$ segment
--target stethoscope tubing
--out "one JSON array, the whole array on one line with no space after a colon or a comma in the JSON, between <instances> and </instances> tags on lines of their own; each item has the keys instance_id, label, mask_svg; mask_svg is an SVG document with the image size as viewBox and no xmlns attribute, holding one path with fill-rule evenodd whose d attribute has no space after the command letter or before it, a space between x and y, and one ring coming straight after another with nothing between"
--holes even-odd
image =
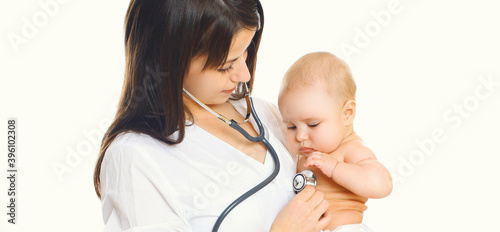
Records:
<instances>
[{"instance_id":1,"label":"stethoscope tubing","mask_svg":"<svg viewBox=\"0 0 500 232\"><path fill-rule=\"evenodd\" d=\"M273 159L274 163L274 169L270 176L235 200L229 205L226 208L220 215L214 225L212 232L217 232L222 222L229 213L238 205L252 195L267 185L278 175L280 168L280 164L278 156L276 152L264 135L264 128L260 120L255 112L253 104L253 101L249 96L250 100L251 113L254 118L257 125L259 129L259 136L254 137L250 135L233 120L231 120L230 126L241 133L244 137L253 142L262 142L267 149L270 153Z\"/></svg>"}]
</instances>

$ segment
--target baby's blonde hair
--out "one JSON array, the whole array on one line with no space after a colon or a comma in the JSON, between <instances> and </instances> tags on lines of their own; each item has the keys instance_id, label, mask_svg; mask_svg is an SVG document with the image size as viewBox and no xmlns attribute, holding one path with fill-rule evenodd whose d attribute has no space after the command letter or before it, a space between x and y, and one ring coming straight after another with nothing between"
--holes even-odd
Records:
<instances>
[{"instance_id":1,"label":"baby's blonde hair","mask_svg":"<svg viewBox=\"0 0 500 232\"><path fill-rule=\"evenodd\" d=\"M313 52L305 55L298 59L287 71L282 81L280 92L280 97L285 91L301 87L307 87L319 82L323 82L329 93L336 99L342 102L342 104L349 100L355 100L356 86L350 70L346 63L331 53L325 52Z\"/></svg>"}]
</instances>

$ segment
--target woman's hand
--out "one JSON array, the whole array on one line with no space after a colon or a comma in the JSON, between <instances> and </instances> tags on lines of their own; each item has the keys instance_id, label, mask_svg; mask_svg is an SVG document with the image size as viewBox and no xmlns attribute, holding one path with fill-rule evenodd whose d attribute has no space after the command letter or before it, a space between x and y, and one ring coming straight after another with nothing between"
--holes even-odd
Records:
<instances>
[{"instance_id":1,"label":"woman's hand","mask_svg":"<svg viewBox=\"0 0 500 232\"><path fill-rule=\"evenodd\" d=\"M325 213L328 207L328 203L324 198L324 193L317 191L313 186L306 186L301 192L297 194L279 214L272 225L271 232L318 232L327 226L331 222L331 218L329 214Z\"/></svg>"}]
</instances>

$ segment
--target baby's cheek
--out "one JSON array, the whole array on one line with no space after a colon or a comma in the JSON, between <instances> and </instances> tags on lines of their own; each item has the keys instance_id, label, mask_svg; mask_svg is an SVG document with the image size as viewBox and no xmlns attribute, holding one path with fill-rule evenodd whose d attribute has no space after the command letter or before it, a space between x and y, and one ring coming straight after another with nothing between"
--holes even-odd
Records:
<instances>
[{"instance_id":1,"label":"baby's cheek","mask_svg":"<svg viewBox=\"0 0 500 232\"><path fill-rule=\"evenodd\" d=\"M342 138L338 138L338 136L334 134L330 134L332 135L327 135L314 138L316 139L315 141L317 149L317 150L325 153L329 153L332 152L337 149L339 145L342 140Z\"/></svg>"},{"instance_id":2,"label":"baby's cheek","mask_svg":"<svg viewBox=\"0 0 500 232\"><path fill-rule=\"evenodd\" d=\"M293 135L290 134L292 133L288 133L287 137L287 141L288 145L292 150L292 151L296 153L298 149Z\"/></svg>"}]
</instances>

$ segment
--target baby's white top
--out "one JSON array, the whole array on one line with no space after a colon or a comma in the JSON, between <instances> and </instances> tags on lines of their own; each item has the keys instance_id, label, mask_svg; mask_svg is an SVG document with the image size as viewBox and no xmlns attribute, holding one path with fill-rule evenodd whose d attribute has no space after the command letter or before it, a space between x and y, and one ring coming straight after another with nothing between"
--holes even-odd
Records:
<instances>
[{"instance_id":1,"label":"baby's white top","mask_svg":"<svg viewBox=\"0 0 500 232\"><path fill-rule=\"evenodd\" d=\"M167 145L143 134L130 132L120 134L112 143L108 149L102 164L101 175L101 199L106 232L115 231L157 232L178 231L210 231L221 212L234 200L269 176L275 166L269 151L263 164L248 156L197 126L187 126L184 141L177 145ZM254 105L258 115L265 127L265 135L278 154L281 166L279 174L274 181L237 206L224 220L219 231L268 231L277 215L294 195L292 188L292 179L296 171L296 159L290 155L284 144L286 143L280 127L281 120L275 106L255 98ZM246 105L244 100L230 102L243 115L246 111ZM252 116L250 121L257 131L259 131Z\"/></svg>"}]
</instances>

